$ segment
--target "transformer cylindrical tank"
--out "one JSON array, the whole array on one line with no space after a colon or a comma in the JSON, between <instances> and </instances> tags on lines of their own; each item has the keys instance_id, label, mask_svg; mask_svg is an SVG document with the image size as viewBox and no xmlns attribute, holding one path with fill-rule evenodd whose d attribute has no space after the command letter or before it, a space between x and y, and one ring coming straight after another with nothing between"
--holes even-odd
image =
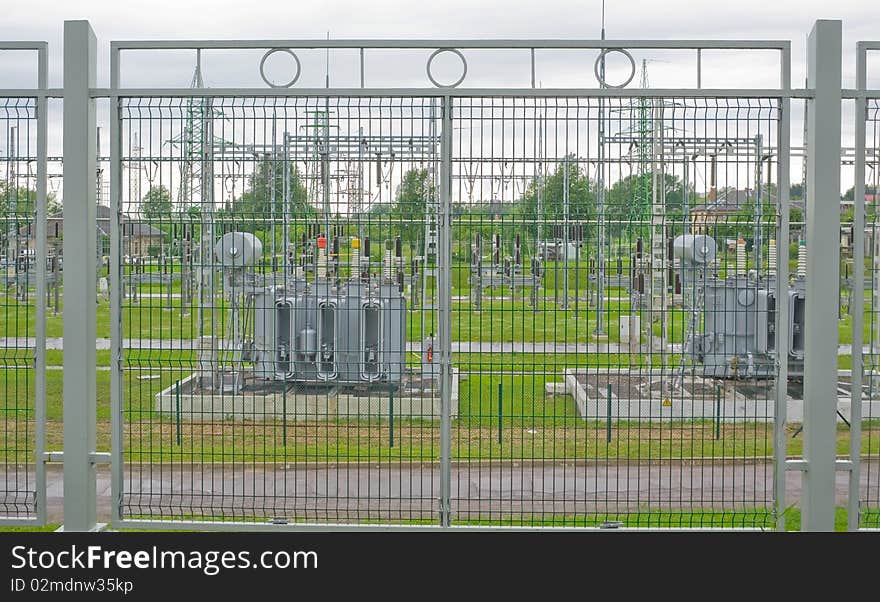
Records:
<instances>
[{"instance_id":1,"label":"transformer cylindrical tank","mask_svg":"<svg viewBox=\"0 0 880 602\"><path fill-rule=\"evenodd\" d=\"M315 359L317 352L317 331L309 326L300 331L299 336L299 349L307 359L311 361Z\"/></svg>"},{"instance_id":2,"label":"transformer cylindrical tank","mask_svg":"<svg viewBox=\"0 0 880 602\"><path fill-rule=\"evenodd\" d=\"M716 253L716 244L714 239L710 236L698 234L684 234L676 237L673 242L673 249L674 257L686 263L694 265L707 265L714 261Z\"/></svg>"},{"instance_id":3,"label":"transformer cylindrical tank","mask_svg":"<svg viewBox=\"0 0 880 602\"><path fill-rule=\"evenodd\" d=\"M215 245L214 253L221 266L225 268L233 268L254 267L261 257L262 253L262 243L254 234L246 232L229 232L221 237Z\"/></svg>"}]
</instances>

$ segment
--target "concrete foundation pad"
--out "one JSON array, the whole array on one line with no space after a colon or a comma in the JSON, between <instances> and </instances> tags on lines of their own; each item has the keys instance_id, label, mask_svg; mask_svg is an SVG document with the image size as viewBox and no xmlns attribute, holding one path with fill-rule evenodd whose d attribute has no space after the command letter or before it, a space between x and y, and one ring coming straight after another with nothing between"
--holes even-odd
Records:
<instances>
[{"instance_id":1,"label":"concrete foundation pad","mask_svg":"<svg viewBox=\"0 0 880 602\"><path fill-rule=\"evenodd\" d=\"M723 381L685 376L680 387L657 391L651 390L651 384L672 384L674 373L646 370L629 375L622 370L585 372L567 368L564 381L565 391L573 397L580 417L586 420L608 420L609 400L607 394L599 395L583 382L584 375L606 380L630 378L635 384L627 387L624 396L619 384L612 386L610 401L611 420L653 421L670 420L719 420L723 422L772 422L775 417L775 395L772 389L762 398L750 398L738 389L735 381ZM803 422L803 400L788 396L786 403L786 423L799 423ZM838 396L838 422L849 421L852 407L850 394ZM880 401L863 397L862 416L880 416ZM638 392L638 396L631 395L634 390Z\"/></svg>"},{"instance_id":2,"label":"concrete foundation pad","mask_svg":"<svg viewBox=\"0 0 880 602\"><path fill-rule=\"evenodd\" d=\"M360 393L342 386L304 387L290 383L284 388L279 381L274 389L246 390L237 393L201 391L197 389L197 375L193 374L180 381L179 385L173 385L155 394L154 409L159 412L178 415L183 420L205 421L228 420L248 420L257 421L278 419L285 415L289 420L306 421L397 417L440 420L440 397L438 391L390 393L377 388ZM458 413L458 370L453 370L451 414L454 419Z\"/></svg>"}]
</instances>

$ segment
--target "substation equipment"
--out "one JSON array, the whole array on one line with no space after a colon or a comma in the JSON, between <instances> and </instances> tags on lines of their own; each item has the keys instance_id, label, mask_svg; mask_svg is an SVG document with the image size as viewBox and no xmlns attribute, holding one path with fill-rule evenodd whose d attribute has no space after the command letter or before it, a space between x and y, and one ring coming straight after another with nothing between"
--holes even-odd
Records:
<instances>
[{"instance_id":1,"label":"substation equipment","mask_svg":"<svg viewBox=\"0 0 880 602\"><path fill-rule=\"evenodd\" d=\"M682 298L689 315L682 360L688 359L698 366L697 372L703 376L717 378L773 378L775 374L775 348L777 296L775 267L777 250L775 240L769 240L768 274L764 275L747 269L745 241L737 240L735 268L720 278L716 266L717 244L711 236L700 234L685 234L675 237L673 244L673 254L678 263L675 269L680 278ZM800 242L797 271L789 284L784 302L788 304L788 373L790 377L802 378L804 364L806 247Z\"/></svg>"},{"instance_id":2,"label":"substation equipment","mask_svg":"<svg viewBox=\"0 0 880 602\"><path fill-rule=\"evenodd\" d=\"M406 342L407 300L404 295L401 238L386 242L379 276L373 273L374 262L370 262L370 239L350 239L350 273L346 278L340 270L340 237L335 236L329 249L327 237L321 234L313 241L303 236L301 264L297 265L290 251L283 278L269 280L256 269L262 255L262 244L259 238L248 232L229 232L220 237L213 250L222 272L230 306L223 358L233 362L233 378L228 374L202 380L201 386L239 393L247 380L257 386L278 381L326 388L342 387L363 389L364 385L382 384L385 390L403 388L406 374ZM252 378L244 378L244 365L252 365ZM314 278L306 279L309 269L313 268Z\"/></svg>"},{"instance_id":3,"label":"substation equipment","mask_svg":"<svg viewBox=\"0 0 880 602\"><path fill-rule=\"evenodd\" d=\"M524 271L521 237L519 233L514 236L512 255L503 255L503 244L501 234L495 233L492 238L492 252L489 262L485 265L482 249L482 235L477 232L471 245L469 282L470 286L470 299L473 310L480 311L485 288L508 288L513 298L518 290L529 290L529 304L535 311L539 308L538 299L539 291L543 284L544 266L539 256L532 257L528 274Z\"/></svg>"}]
</instances>

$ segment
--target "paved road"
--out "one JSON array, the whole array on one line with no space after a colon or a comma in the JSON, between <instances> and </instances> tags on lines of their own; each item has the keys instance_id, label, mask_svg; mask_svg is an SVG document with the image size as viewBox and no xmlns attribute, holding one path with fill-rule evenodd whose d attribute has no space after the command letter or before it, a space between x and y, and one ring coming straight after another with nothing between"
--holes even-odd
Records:
<instances>
[{"instance_id":1,"label":"paved road","mask_svg":"<svg viewBox=\"0 0 880 602\"><path fill-rule=\"evenodd\" d=\"M128 466L125 479L127 515L148 514L170 518L185 515L209 516L292 517L311 521L396 520L436 519L440 480L436 464L363 464L334 467L294 465L278 468L273 465L156 465ZM671 509L740 510L771 505L773 468L767 460L740 463L664 462L619 464L611 463L539 462L454 464L452 491L454 514L460 519L493 519L554 513L570 515L581 513ZM49 519L55 523L62 520L63 483L61 466L48 465ZM864 499L870 473L871 499L880 499L880 461L862 463L862 494ZM106 521L110 512L110 476L107 467L98 468L99 517ZM789 471L786 475L787 503L800 499L801 474ZM837 504L846 504L847 473L837 473ZM1 480L3 490L12 485Z\"/></svg>"}]
</instances>

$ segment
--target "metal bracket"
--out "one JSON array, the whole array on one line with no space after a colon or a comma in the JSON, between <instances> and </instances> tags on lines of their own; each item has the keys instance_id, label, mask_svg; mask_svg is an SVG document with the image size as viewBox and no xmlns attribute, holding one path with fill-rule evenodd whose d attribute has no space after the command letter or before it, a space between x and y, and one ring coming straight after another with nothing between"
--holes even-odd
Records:
<instances>
[{"instance_id":1,"label":"metal bracket","mask_svg":"<svg viewBox=\"0 0 880 602\"><path fill-rule=\"evenodd\" d=\"M806 460L787 460L785 463L785 467L786 471L792 471L809 472L809 462ZM836 460L835 467L837 471L846 471L848 472L853 470L853 462L850 460Z\"/></svg>"},{"instance_id":2,"label":"metal bracket","mask_svg":"<svg viewBox=\"0 0 880 602\"><path fill-rule=\"evenodd\" d=\"M108 452L91 452L89 455L89 460L91 464L108 464L112 463L112 455ZM64 463L64 451L48 451L43 453L43 462L46 463L50 462L59 463Z\"/></svg>"}]
</instances>

